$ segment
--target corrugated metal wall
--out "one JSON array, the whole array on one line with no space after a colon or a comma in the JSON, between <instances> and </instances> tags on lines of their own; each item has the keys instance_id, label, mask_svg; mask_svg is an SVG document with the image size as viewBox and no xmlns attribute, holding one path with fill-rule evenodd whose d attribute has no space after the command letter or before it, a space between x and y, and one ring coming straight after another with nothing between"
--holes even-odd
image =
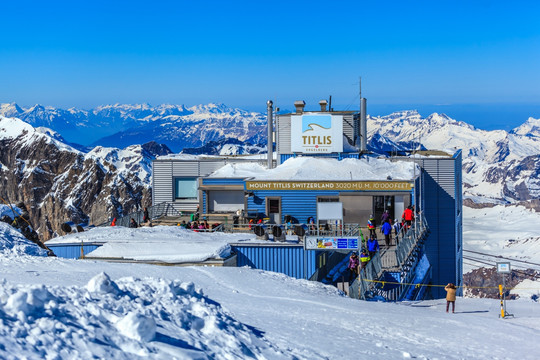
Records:
<instances>
[{"instance_id":1,"label":"corrugated metal wall","mask_svg":"<svg viewBox=\"0 0 540 360\"><path fill-rule=\"evenodd\" d=\"M348 115L343 115L343 133L346 137L349 142L350 145L354 145L354 123L353 114L346 114ZM343 145L346 146L346 144Z\"/></svg>"},{"instance_id":2,"label":"corrugated metal wall","mask_svg":"<svg viewBox=\"0 0 540 360\"><path fill-rule=\"evenodd\" d=\"M462 264L461 253L458 249L458 245L462 236L462 228L461 221L456 221L461 210L460 193L462 187L457 187L459 175L455 171L461 168L461 157L456 158L448 158L426 159L422 160L423 173L422 192L422 198L423 208L430 231L426 244L426 254L432 266L433 284L444 285L451 282L458 285L462 283L461 262ZM432 295L437 298L443 297L445 293L443 288L432 288Z\"/></svg>"},{"instance_id":3,"label":"corrugated metal wall","mask_svg":"<svg viewBox=\"0 0 540 360\"><path fill-rule=\"evenodd\" d=\"M237 254L237 267L248 266L257 269L277 272L282 273L295 278L302 279L308 278L316 271L316 257L317 251L305 251L302 245L272 246L249 246L241 244L231 244L233 249Z\"/></svg>"},{"instance_id":4,"label":"corrugated metal wall","mask_svg":"<svg viewBox=\"0 0 540 360\"><path fill-rule=\"evenodd\" d=\"M173 177L195 177L199 176L199 161L172 161L173 167Z\"/></svg>"},{"instance_id":5,"label":"corrugated metal wall","mask_svg":"<svg viewBox=\"0 0 540 360\"><path fill-rule=\"evenodd\" d=\"M462 232L463 224L463 213L462 209L463 205L462 180L462 151L460 150L454 155L455 163L454 161L455 167L454 171L455 173L455 180L456 184L455 187L456 195L457 217L456 221L457 243L456 275L459 281L456 285L462 285L463 273L463 230ZM462 295L462 288L458 288L459 290L458 294Z\"/></svg>"},{"instance_id":6,"label":"corrugated metal wall","mask_svg":"<svg viewBox=\"0 0 540 360\"><path fill-rule=\"evenodd\" d=\"M81 244L46 244L54 253L57 257L64 258L73 259L77 259L81 257ZM101 244L98 245L94 244L84 244L83 247L84 254L86 255L101 246Z\"/></svg>"},{"instance_id":7,"label":"corrugated metal wall","mask_svg":"<svg viewBox=\"0 0 540 360\"><path fill-rule=\"evenodd\" d=\"M158 204L164 202L168 202L173 201L173 182L172 161L152 161L152 205Z\"/></svg>"},{"instance_id":8,"label":"corrugated metal wall","mask_svg":"<svg viewBox=\"0 0 540 360\"><path fill-rule=\"evenodd\" d=\"M200 164L199 174L202 176L205 176L211 173L224 166L227 163L223 160L219 161L201 161Z\"/></svg>"},{"instance_id":9,"label":"corrugated metal wall","mask_svg":"<svg viewBox=\"0 0 540 360\"><path fill-rule=\"evenodd\" d=\"M276 140L277 152L279 154L291 154L291 115L281 115L278 117L277 128L277 142Z\"/></svg>"}]
</instances>

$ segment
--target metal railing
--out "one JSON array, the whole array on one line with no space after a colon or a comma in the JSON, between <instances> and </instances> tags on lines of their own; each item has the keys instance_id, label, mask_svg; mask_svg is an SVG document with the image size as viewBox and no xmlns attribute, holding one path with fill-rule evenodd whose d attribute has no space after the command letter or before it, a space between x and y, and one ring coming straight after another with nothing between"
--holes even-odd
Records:
<instances>
[{"instance_id":1,"label":"metal railing","mask_svg":"<svg viewBox=\"0 0 540 360\"><path fill-rule=\"evenodd\" d=\"M237 224L233 223L224 224L224 232L248 232L253 231L254 227L259 225L266 229L268 234L272 234L273 227L280 227L283 232L290 235L294 235L296 227L301 226L304 230L306 236L321 236L331 237L336 236L355 237L359 236L359 225L354 223L350 224L321 226L318 229L316 225L303 223L296 223L289 225L285 224L253 223L241 222Z\"/></svg>"},{"instance_id":2,"label":"metal railing","mask_svg":"<svg viewBox=\"0 0 540 360\"><path fill-rule=\"evenodd\" d=\"M378 251L366 265L363 269L360 270L359 277L353 281L349 288L349 296L355 298L365 300L368 293L373 292L376 283L371 281L379 279L382 274L383 270L380 253Z\"/></svg>"},{"instance_id":3,"label":"metal railing","mask_svg":"<svg viewBox=\"0 0 540 360\"><path fill-rule=\"evenodd\" d=\"M420 214L413 225L409 229L404 229L400 232L401 238L395 250L386 250L381 252L377 252L365 268L361 270L359 278L351 284L349 293L351 297L358 298L364 300L369 296L373 296L380 295L387 300L394 301L401 300L403 296L409 288L411 282L414 278L416 267L423 252L423 241L428 231L428 229L425 217ZM382 276L384 271L391 268L395 269L401 273L401 284L391 290L383 291L377 288L377 282Z\"/></svg>"},{"instance_id":4,"label":"metal railing","mask_svg":"<svg viewBox=\"0 0 540 360\"><path fill-rule=\"evenodd\" d=\"M157 219L166 216L176 216L180 217L183 216L183 213L174 208L172 204L165 202L147 207L148 212L150 220ZM132 218L139 224L142 223L144 215L144 210L140 210L133 212L129 213L121 217L116 218L116 226L122 226L129 227L129 224ZM111 224L112 219L105 223L99 226L106 226Z\"/></svg>"}]
</instances>

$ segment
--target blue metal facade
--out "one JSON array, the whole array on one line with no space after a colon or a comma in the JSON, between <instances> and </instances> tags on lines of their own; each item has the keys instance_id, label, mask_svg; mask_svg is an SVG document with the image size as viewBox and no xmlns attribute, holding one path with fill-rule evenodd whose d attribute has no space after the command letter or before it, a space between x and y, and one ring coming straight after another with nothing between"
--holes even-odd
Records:
<instances>
[{"instance_id":1,"label":"blue metal facade","mask_svg":"<svg viewBox=\"0 0 540 360\"><path fill-rule=\"evenodd\" d=\"M310 216L316 218L317 212L317 196L339 196L339 191L281 191L277 190L273 191L261 190L257 190L253 192L254 196L249 197L247 205L250 212L257 212L261 214L266 214L266 197L270 197L281 198L281 211L282 223L284 220L284 215L291 215L295 221L292 222L307 223L307 220Z\"/></svg>"},{"instance_id":2,"label":"blue metal facade","mask_svg":"<svg viewBox=\"0 0 540 360\"><path fill-rule=\"evenodd\" d=\"M203 178L202 180L202 184L205 185L243 185L244 183L244 179L242 178Z\"/></svg>"},{"instance_id":3,"label":"blue metal facade","mask_svg":"<svg viewBox=\"0 0 540 360\"><path fill-rule=\"evenodd\" d=\"M426 248L426 254L432 267L432 284L443 285L453 283L459 286L462 285L462 223L461 150L453 158L441 159L427 159L422 161L421 208L424 211L430 232L425 244ZM440 287L433 287L431 295L435 298L441 298L445 296L445 290Z\"/></svg>"},{"instance_id":4,"label":"blue metal facade","mask_svg":"<svg viewBox=\"0 0 540 360\"><path fill-rule=\"evenodd\" d=\"M265 246L255 245L231 244L232 248L237 254L237 267L247 266L258 269L283 273L289 276L301 279L309 278L316 271L316 257L317 251L305 251L302 245Z\"/></svg>"},{"instance_id":5,"label":"blue metal facade","mask_svg":"<svg viewBox=\"0 0 540 360\"><path fill-rule=\"evenodd\" d=\"M46 244L54 253L58 257L72 259L79 259L81 256L81 243L77 244ZM83 246L84 256L103 245L101 244L84 244Z\"/></svg>"}]
</instances>

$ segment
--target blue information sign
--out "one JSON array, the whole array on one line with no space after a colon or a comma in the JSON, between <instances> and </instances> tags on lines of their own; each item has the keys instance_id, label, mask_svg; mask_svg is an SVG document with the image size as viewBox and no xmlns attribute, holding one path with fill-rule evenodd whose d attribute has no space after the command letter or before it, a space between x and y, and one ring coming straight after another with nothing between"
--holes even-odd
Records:
<instances>
[{"instance_id":1,"label":"blue information sign","mask_svg":"<svg viewBox=\"0 0 540 360\"><path fill-rule=\"evenodd\" d=\"M307 237L305 247L307 249L317 250L326 249L330 250L333 249L354 250L358 250L358 238L354 237L343 238L331 237L324 237L320 238L316 237Z\"/></svg>"}]
</instances>

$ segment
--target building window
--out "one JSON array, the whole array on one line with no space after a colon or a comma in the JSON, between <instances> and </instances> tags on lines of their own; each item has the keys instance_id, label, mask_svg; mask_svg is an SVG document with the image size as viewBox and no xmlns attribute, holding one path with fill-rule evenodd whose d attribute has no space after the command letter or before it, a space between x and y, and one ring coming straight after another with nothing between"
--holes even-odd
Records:
<instances>
[{"instance_id":1,"label":"building window","mask_svg":"<svg viewBox=\"0 0 540 360\"><path fill-rule=\"evenodd\" d=\"M175 178L175 199L198 199L197 182L197 178Z\"/></svg>"}]
</instances>

